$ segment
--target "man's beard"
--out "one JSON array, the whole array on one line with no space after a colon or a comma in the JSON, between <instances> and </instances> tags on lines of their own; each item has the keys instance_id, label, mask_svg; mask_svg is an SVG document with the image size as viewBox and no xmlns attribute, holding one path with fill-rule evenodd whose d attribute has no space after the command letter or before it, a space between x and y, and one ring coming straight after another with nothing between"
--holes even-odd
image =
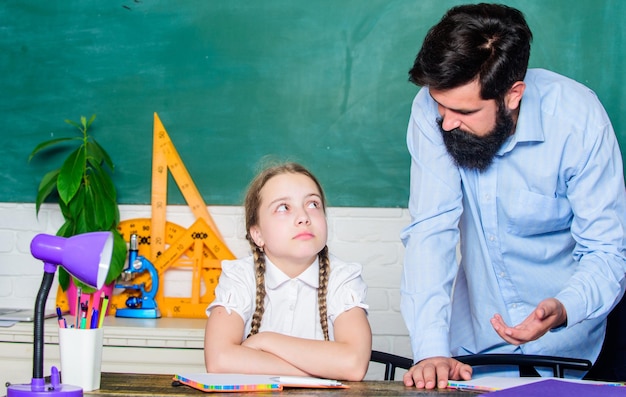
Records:
<instances>
[{"instance_id":1,"label":"man's beard","mask_svg":"<svg viewBox=\"0 0 626 397\"><path fill-rule=\"evenodd\" d=\"M457 166L470 169L475 169L482 172L490 166L496 154L508 137L512 134L515 124L513 119L510 113L506 111L502 103L498 108L496 119L496 124L492 130L487 135L480 137L458 128L446 132L442 127L442 119L436 119L443 137L444 144Z\"/></svg>"}]
</instances>

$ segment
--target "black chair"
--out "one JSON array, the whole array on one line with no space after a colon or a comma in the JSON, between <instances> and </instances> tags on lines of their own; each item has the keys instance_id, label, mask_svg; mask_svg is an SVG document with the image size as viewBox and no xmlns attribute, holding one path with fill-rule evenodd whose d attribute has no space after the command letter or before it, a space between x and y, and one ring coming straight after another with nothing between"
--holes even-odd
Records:
<instances>
[{"instance_id":1,"label":"black chair","mask_svg":"<svg viewBox=\"0 0 626 397\"><path fill-rule=\"evenodd\" d=\"M472 366L489 365L512 365L517 366L520 370L520 374L528 376L537 375L533 368L538 367L552 368L554 377L564 377L564 371L568 369L583 371L589 371L592 363L588 360L560 357L533 355L507 354L478 354L476 355L456 356L455 359ZM384 380L394 380L395 374L397 368L408 369L414 364L411 359L397 355L373 350L370 361L385 364L385 371Z\"/></svg>"},{"instance_id":2,"label":"black chair","mask_svg":"<svg viewBox=\"0 0 626 397\"><path fill-rule=\"evenodd\" d=\"M397 355L374 350L371 353L370 361L373 362L385 364L385 369L384 380L389 381L395 379L395 373L397 368L408 369L414 364L410 358L404 357Z\"/></svg>"},{"instance_id":3,"label":"black chair","mask_svg":"<svg viewBox=\"0 0 626 397\"><path fill-rule=\"evenodd\" d=\"M607 329L602 349L598 358L591 369L585 377L585 379L615 382L626 382L626 297L623 297L616 307L612 310L607 319Z\"/></svg>"},{"instance_id":4,"label":"black chair","mask_svg":"<svg viewBox=\"0 0 626 397\"><path fill-rule=\"evenodd\" d=\"M551 368L555 377L564 378L564 371L568 369L582 371L589 371L592 366L591 361L584 359L537 355L509 354L476 354L474 355L455 356L455 359L471 366L494 365L506 365L517 366L520 372L520 376L539 376L534 368Z\"/></svg>"}]
</instances>

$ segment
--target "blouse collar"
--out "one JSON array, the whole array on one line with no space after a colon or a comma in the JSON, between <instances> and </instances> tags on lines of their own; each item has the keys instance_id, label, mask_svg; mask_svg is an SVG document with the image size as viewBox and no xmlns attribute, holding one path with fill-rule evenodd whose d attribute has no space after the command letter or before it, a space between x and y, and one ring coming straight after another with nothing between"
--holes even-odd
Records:
<instances>
[{"instance_id":1,"label":"blouse collar","mask_svg":"<svg viewBox=\"0 0 626 397\"><path fill-rule=\"evenodd\" d=\"M269 289L275 289L292 279L283 272L266 257L265 260L266 265L265 280L266 287ZM312 264L307 267L302 273L293 279L302 281L304 283L314 288L319 288L319 258L316 258Z\"/></svg>"}]
</instances>

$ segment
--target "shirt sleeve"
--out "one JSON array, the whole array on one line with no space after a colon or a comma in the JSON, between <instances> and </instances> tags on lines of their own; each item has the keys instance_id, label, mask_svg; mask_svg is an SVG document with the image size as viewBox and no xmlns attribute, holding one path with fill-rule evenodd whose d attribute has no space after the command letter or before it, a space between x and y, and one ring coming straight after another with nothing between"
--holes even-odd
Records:
<instances>
[{"instance_id":1,"label":"shirt sleeve","mask_svg":"<svg viewBox=\"0 0 626 397\"><path fill-rule=\"evenodd\" d=\"M331 258L331 272L329 282L327 295L328 309L328 315L331 322L334 323L335 319L342 313L355 307L359 307L366 310L370 307L366 303L367 286L362 277L362 269L361 265L353 263L344 263L335 258Z\"/></svg>"},{"instance_id":2,"label":"shirt sleeve","mask_svg":"<svg viewBox=\"0 0 626 397\"><path fill-rule=\"evenodd\" d=\"M400 233L405 249L405 255L401 286L401 312L408 328L415 361L434 356L450 356L449 332L452 285L458 269L455 250L459 240L458 224L462 210L462 198L460 173L448 154L436 122L438 115L436 105L429 95L427 89L422 88L414 100L407 133L407 144L411 157L409 210L412 222Z\"/></svg>"},{"instance_id":3,"label":"shirt sleeve","mask_svg":"<svg viewBox=\"0 0 626 397\"><path fill-rule=\"evenodd\" d=\"M573 254L575 260L579 261L579 265L567 285L556 297L565 306L568 318L567 327L571 327L584 320L606 316L619 301L624 293L626 266L626 194L624 183L622 159L617 140L608 116L595 96L590 93L587 105L590 115L584 128L585 132L575 145L569 145L571 157L577 159L577 165L568 179L567 195L574 214L571 231L576 243Z\"/></svg>"},{"instance_id":4,"label":"shirt sleeve","mask_svg":"<svg viewBox=\"0 0 626 397\"><path fill-rule=\"evenodd\" d=\"M246 324L248 319L252 317L253 311L253 301L255 288L253 271L254 265L245 260L224 260L222 263L222 271L217 285L215 291L215 300L205 309L208 317L212 309L217 306L221 306L225 308L229 314L233 311L239 314Z\"/></svg>"}]
</instances>

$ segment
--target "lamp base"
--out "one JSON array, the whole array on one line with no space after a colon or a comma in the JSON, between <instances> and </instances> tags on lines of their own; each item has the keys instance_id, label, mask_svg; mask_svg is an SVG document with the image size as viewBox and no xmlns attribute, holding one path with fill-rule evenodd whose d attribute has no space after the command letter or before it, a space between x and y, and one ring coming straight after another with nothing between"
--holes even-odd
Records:
<instances>
[{"instance_id":1,"label":"lamp base","mask_svg":"<svg viewBox=\"0 0 626 397\"><path fill-rule=\"evenodd\" d=\"M72 385L65 385L60 383L60 378L58 369L54 366L51 368L50 383L46 383L44 378L32 378L30 384L25 384L7 385L7 397L76 397L83 397L83 389L80 387Z\"/></svg>"},{"instance_id":2,"label":"lamp base","mask_svg":"<svg viewBox=\"0 0 626 397\"><path fill-rule=\"evenodd\" d=\"M83 389L77 386L62 384L53 385L50 383L45 383L40 386L31 382L31 384L21 384L11 385L7 387L7 397L55 397L57 396L62 397L83 397ZM33 379L34 382L37 379Z\"/></svg>"}]
</instances>

